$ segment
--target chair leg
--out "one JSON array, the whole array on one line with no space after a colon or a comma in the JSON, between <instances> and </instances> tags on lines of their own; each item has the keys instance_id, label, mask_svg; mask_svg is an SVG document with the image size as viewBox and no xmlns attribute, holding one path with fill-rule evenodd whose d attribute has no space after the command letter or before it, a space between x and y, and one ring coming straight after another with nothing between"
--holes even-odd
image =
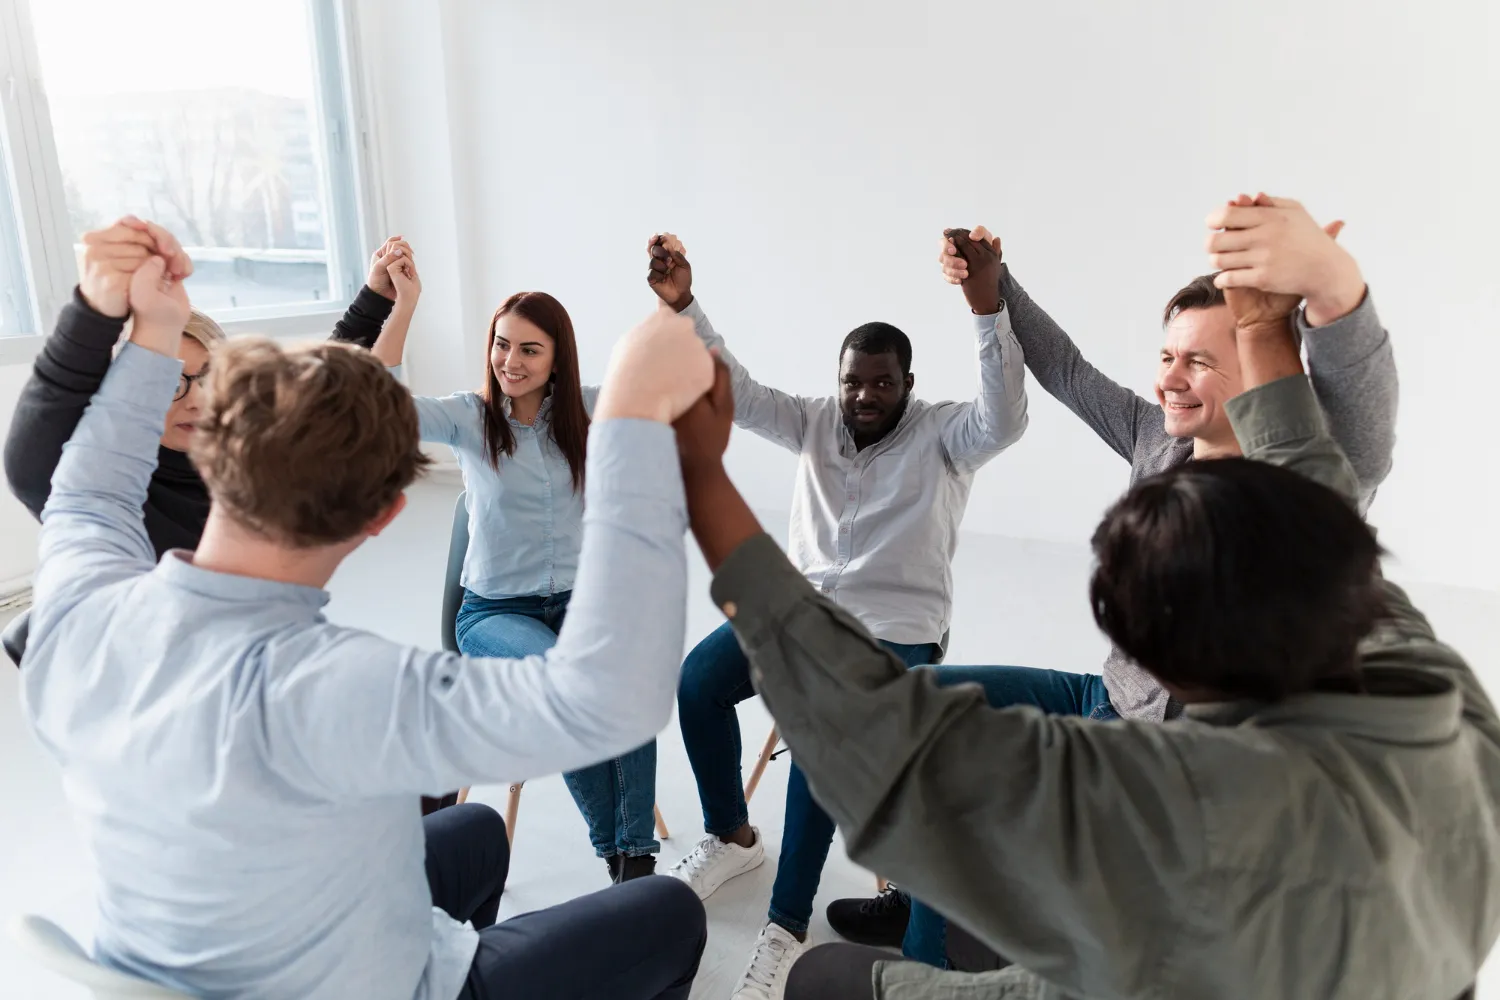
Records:
<instances>
[{"instance_id":1,"label":"chair leg","mask_svg":"<svg viewBox=\"0 0 1500 1000\"><path fill-rule=\"evenodd\" d=\"M470 790L469 786L465 786L458 791L457 798L457 804L464 804L467 800Z\"/></svg>"},{"instance_id":2,"label":"chair leg","mask_svg":"<svg viewBox=\"0 0 1500 1000\"><path fill-rule=\"evenodd\" d=\"M654 816L657 835L660 840L666 840L671 838L658 804L653 806Z\"/></svg>"},{"instance_id":3,"label":"chair leg","mask_svg":"<svg viewBox=\"0 0 1500 1000\"><path fill-rule=\"evenodd\" d=\"M510 784L508 799L504 820L508 840L513 847L517 817L521 793L524 782Z\"/></svg>"},{"instance_id":4,"label":"chair leg","mask_svg":"<svg viewBox=\"0 0 1500 1000\"><path fill-rule=\"evenodd\" d=\"M752 774L745 787L744 797L747 805L753 795L779 740L779 735L774 725L769 733Z\"/></svg>"}]
</instances>

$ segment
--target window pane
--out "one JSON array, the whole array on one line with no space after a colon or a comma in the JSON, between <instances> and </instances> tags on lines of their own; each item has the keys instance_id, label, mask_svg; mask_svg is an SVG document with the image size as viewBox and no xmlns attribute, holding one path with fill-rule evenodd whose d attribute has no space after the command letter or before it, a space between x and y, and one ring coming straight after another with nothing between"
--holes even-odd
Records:
<instances>
[{"instance_id":1,"label":"window pane","mask_svg":"<svg viewBox=\"0 0 1500 1000\"><path fill-rule=\"evenodd\" d=\"M179 236L196 263L188 288L195 304L210 311L319 302L330 299L330 223L314 88L313 33L306 0L258 0L254 3L158 0L149 9L112 0L49 0L31 5L70 217L75 234L103 225L129 211L156 220Z\"/></svg>"},{"instance_id":2,"label":"window pane","mask_svg":"<svg viewBox=\"0 0 1500 1000\"><path fill-rule=\"evenodd\" d=\"M12 183L8 170L8 160L3 142L0 142L0 337L35 334L29 286L21 249L18 224L15 212Z\"/></svg>"}]
</instances>

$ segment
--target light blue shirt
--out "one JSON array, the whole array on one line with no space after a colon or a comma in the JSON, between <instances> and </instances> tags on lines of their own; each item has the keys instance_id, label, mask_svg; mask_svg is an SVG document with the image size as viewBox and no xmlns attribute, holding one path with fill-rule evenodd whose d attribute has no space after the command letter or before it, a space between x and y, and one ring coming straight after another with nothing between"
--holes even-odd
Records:
<instances>
[{"instance_id":1,"label":"light blue shirt","mask_svg":"<svg viewBox=\"0 0 1500 1000\"><path fill-rule=\"evenodd\" d=\"M465 588L487 598L549 595L572 590L578 571L585 498L573 489L571 468L551 433L552 396L547 396L530 426L508 417L516 441L513 455L501 456L498 470L489 464L483 441L483 399L478 393L464 392L444 397L415 397L423 441L448 445L454 451L464 480L471 533L460 580ZM584 406L591 415L598 395L598 387L583 387Z\"/></svg>"},{"instance_id":2,"label":"light blue shirt","mask_svg":"<svg viewBox=\"0 0 1500 1000\"><path fill-rule=\"evenodd\" d=\"M185 552L169 552L157 566L140 514L181 362L127 344L116 360L64 452L43 517L30 645L22 675L23 709L43 747L57 759L99 880L96 955L107 964L202 998L348 998L450 1000L461 990L477 943L476 931L433 907L424 869L424 837L416 797L470 784L519 780L578 768L629 751L661 731L671 715L685 624L685 504L673 431L663 424L626 419L594 424L588 462L588 508L578 578L566 625L551 652L523 660L481 659L421 651L324 620L325 591L199 569Z\"/></svg>"}]
</instances>

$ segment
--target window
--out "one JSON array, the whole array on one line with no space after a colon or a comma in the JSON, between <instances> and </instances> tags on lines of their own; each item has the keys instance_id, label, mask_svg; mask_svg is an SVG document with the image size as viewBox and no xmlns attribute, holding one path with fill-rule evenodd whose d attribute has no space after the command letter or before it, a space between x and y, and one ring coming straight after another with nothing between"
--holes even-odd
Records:
<instances>
[{"instance_id":1,"label":"window","mask_svg":"<svg viewBox=\"0 0 1500 1000\"><path fill-rule=\"evenodd\" d=\"M77 280L78 235L129 212L158 221L176 234L196 263L187 287L194 304L224 322L319 314L339 309L352 298L363 276L361 153L355 138L346 37L337 0L257 0L253 3L158 0L147 6L108 0L0 0L0 26L18 39L0 52L0 83L22 81L4 134L33 141L10 144L8 160L22 183L7 186L15 201L0 205L0 293L0 335L37 332L39 317L44 329ZM38 192L45 194L32 226L6 223ZM35 295L24 295L28 269Z\"/></svg>"}]
</instances>

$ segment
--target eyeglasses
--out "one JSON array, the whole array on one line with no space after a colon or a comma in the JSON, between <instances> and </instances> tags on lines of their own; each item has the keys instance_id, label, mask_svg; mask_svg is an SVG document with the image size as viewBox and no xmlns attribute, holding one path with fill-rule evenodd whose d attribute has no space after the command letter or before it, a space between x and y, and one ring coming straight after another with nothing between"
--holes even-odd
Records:
<instances>
[{"instance_id":1,"label":"eyeglasses","mask_svg":"<svg viewBox=\"0 0 1500 1000\"><path fill-rule=\"evenodd\" d=\"M205 367L198 373L194 375L189 375L185 373L180 374L178 386L173 398L173 402L183 400L188 394L193 384L205 378L210 371Z\"/></svg>"}]
</instances>

